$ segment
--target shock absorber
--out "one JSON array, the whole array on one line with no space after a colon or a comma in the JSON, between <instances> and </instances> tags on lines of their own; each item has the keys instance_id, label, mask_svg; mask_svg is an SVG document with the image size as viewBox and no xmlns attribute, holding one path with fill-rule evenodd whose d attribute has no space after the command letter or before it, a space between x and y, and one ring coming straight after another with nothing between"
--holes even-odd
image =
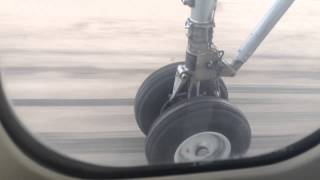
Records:
<instances>
[{"instance_id":1,"label":"shock absorber","mask_svg":"<svg viewBox=\"0 0 320 180\"><path fill-rule=\"evenodd\" d=\"M217 78L218 74L215 70L216 61L218 61L221 54L219 52L213 43L213 30L215 26L214 20L214 16L217 4L217 0L183 0L182 2L190 7L191 7L191 14L186 23L188 42L186 56L186 64L187 68L193 71L193 79L197 81L213 79Z\"/></svg>"},{"instance_id":2,"label":"shock absorber","mask_svg":"<svg viewBox=\"0 0 320 180\"><path fill-rule=\"evenodd\" d=\"M201 85L201 81L210 80L217 82L219 78L218 63L221 58L222 53L214 46L213 41L213 30L215 26L214 19L215 12L217 4L217 0L182 0L183 3L191 8L191 14L185 23L185 27L187 30L188 45L187 46L185 63L184 67L179 67L176 74L174 86L171 98L170 99L172 100L184 84L188 83L188 97L199 96L199 90ZM218 83L216 87L219 87Z\"/></svg>"}]
</instances>

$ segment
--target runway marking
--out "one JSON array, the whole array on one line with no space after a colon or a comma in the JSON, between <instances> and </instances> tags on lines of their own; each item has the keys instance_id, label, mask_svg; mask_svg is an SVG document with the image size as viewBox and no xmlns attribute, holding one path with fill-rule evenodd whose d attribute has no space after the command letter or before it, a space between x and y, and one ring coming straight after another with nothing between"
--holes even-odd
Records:
<instances>
[{"instance_id":1,"label":"runway marking","mask_svg":"<svg viewBox=\"0 0 320 180\"><path fill-rule=\"evenodd\" d=\"M110 74L150 74L156 70L152 68L108 68L88 67L84 66L64 67L50 67L46 66L28 67L22 67L17 66L15 67L5 67L3 71L5 76L19 76L28 75L28 76L40 73L57 72L67 74L76 74L82 77L88 76L88 77L97 75L98 74L104 74L106 78ZM254 74L256 75L263 74L267 74L271 77L275 76L279 78L286 77L294 78L315 79L320 79L319 75L320 71L293 70L264 70L266 69L260 70L252 70L249 69L239 72L239 75L250 75Z\"/></svg>"},{"instance_id":2,"label":"runway marking","mask_svg":"<svg viewBox=\"0 0 320 180\"><path fill-rule=\"evenodd\" d=\"M181 56L185 55L178 51L177 52L171 51L173 52L167 51L160 52L140 51L135 51L131 50L131 51L108 50L95 50L75 49L71 50L63 49L37 49L17 48L0 48L0 53L4 55L7 54L12 54L16 55L18 54L29 55L27 54L34 55L42 54L63 55L70 55L74 56L93 55L93 56L100 55L106 55L129 56L162 56L166 57L171 56ZM310 56L308 57L296 55L282 54L255 54L252 58L275 59L283 59L300 60L304 59L315 60L319 60L320 58L320 57L316 56Z\"/></svg>"},{"instance_id":3,"label":"runway marking","mask_svg":"<svg viewBox=\"0 0 320 180\"><path fill-rule=\"evenodd\" d=\"M144 149L145 137L113 137L111 138L106 135L102 136L98 133L46 133L36 133L36 136L44 140L53 145L57 148L66 152L71 153L121 153L143 153ZM252 142L251 149L255 149L268 144L268 149L275 149L286 145L294 142L300 139L302 135L270 135L264 136L258 135L253 137ZM284 141L287 144L283 144Z\"/></svg>"},{"instance_id":4,"label":"runway marking","mask_svg":"<svg viewBox=\"0 0 320 180\"><path fill-rule=\"evenodd\" d=\"M12 99L13 105L18 106L24 106L29 107L38 106L42 106L46 107L51 106L130 106L134 105L134 98L98 98L76 99L66 99L68 98L61 99L39 98L15 98ZM244 94L248 93L253 94L298 94L308 94L312 95L316 94L320 94L320 88L310 88L288 87L267 87L261 86L263 87L257 86L229 86L229 92L232 93ZM300 102L305 100L293 99L287 99L285 102L283 99L267 98L241 98L231 98L231 102L237 104L255 104L259 105L264 104L282 104L295 103Z\"/></svg>"}]
</instances>

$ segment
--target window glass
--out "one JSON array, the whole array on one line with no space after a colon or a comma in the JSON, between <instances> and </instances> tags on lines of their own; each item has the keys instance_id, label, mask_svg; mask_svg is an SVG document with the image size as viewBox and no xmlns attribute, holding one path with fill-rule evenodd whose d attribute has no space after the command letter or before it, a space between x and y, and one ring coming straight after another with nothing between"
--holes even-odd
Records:
<instances>
[{"instance_id":1,"label":"window glass","mask_svg":"<svg viewBox=\"0 0 320 180\"><path fill-rule=\"evenodd\" d=\"M177 123L169 123L172 114L167 115L178 103L161 112L169 117L161 117L160 127L141 127L154 134L143 133L137 124L134 107L138 90L145 79L158 69L166 65L184 61L187 41L184 23L189 15L190 8L183 6L179 0L106 1L102 0L31 0L27 1L7 0L0 5L0 55L2 66L2 78L7 94L22 124L40 141L54 150L72 158L101 165L118 166L133 166L150 164L147 159L152 162L173 163L166 160L158 160L168 153L175 162L186 162L186 155L190 151L199 156L205 156L216 148L217 144L221 144L224 149L217 159L238 158L258 155L275 151L299 140L319 128L320 84L320 60L319 10L320 2L315 0L296 1L283 18L235 78L222 78L228 89L229 102L233 105L224 116L226 105L209 97L196 103L214 103L219 110L212 118L221 117L216 125L211 121L203 126L201 118L209 120L205 105L197 107L203 110L193 114L184 107L180 107ZM224 0L218 2L213 40L216 46L225 52L225 57L233 57L241 45L268 9L271 3L267 0L244 0L240 1ZM140 117L152 112L156 107L155 103L147 103L148 99L154 98L163 91L159 88L156 95L140 94L139 100L146 101L145 111L139 109ZM166 79L165 74L147 86L154 87ZM195 128L200 128L198 135L188 140ZM223 127L212 133L210 128ZM192 149L194 144L198 144L196 149ZM210 156L208 160L216 160ZM241 154L237 154L236 147Z\"/></svg>"}]
</instances>

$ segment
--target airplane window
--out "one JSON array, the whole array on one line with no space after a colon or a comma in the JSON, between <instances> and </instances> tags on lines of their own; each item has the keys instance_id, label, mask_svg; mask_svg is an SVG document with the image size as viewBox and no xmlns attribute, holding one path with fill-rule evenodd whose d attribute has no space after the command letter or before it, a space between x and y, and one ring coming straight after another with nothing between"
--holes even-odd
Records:
<instances>
[{"instance_id":1,"label":"airplane window","mask_svg":"<svg viewBox=\"0 0 320 180\"><path fill-rule=\"evenodd\" d=\"M236 56L238 49L268 10L272 3L268 0L244 0L240 1L224 0L218 1L215 11L213 45L210 44L210 53L204 54L193 53L193 46L186 47L188 43L200 43L191 37L195 31L190 31L190 27L213 30L207 27L186 20L190 15L190 7L184 5L178 0L103 1L77 0L31 0L27 3L16 0L1 2L0 11L0 51L2 82L9 100L21 124L40 142L54 151L80 161L100 165L122 167L193 162L209 162L257 156L278 150L298 141L320 128L319 110L320 104L320 58L319 11L320 2L316 0L295 1L283 17L250 59L234 77L224 77L218 72L217 63L224 58ZM192 64L191 58L202 59L211 58L205 66L200 63ZM185 63L186 58L191 65Z\"/></svg>"}]
</instances>

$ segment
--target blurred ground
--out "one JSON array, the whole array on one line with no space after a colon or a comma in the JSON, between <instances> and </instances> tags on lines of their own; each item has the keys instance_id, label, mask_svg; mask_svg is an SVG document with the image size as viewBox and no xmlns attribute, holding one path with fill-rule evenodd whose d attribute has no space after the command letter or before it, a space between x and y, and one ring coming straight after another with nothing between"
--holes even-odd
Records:
<instances>
[{"instance_id":1,"label":"blurred ground","mask_svg":"<svg viewBox=\"0 0 320 180\"><path fill-rule=\"evenodd\" d=\"M166 0L162 1L150 0L131 1L79 0L0 0L0 55L7 91L23 124L38 138L52 148L73 157L90 162L116 166L138 165L145 164L144 149L144 138L136 126L133 114L133 99L140 84L154 70L166 64L183 60L186 44L185 32L183 26L190 9L181 5L180 1ZM320 83L320 47L319 22L320 13L318 9L320 2L316 0L297 1L249 62L244 67L236 78L226 78L230 93L231 102L239 106L249 119L253 133L253 141L248 156L272 151L285 146L307 135L319 127ZM215 43L231 57L262 16L271 2L267 0L244 0L240 1L220 0L216 20Z\"/></svg>"}]
</instances>

